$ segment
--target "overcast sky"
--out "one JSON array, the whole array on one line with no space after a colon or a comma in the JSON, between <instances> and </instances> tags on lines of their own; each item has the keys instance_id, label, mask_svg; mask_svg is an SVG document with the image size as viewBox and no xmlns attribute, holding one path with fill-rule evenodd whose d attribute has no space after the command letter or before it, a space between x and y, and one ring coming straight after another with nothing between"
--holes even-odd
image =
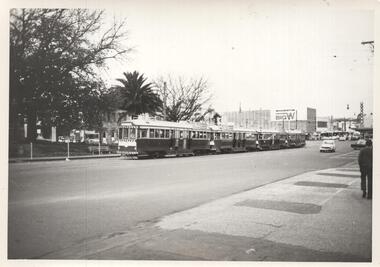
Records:
<instances>
[{"instance_id":1,"label":"overcast sky","mask_svg":"<svg viewBox=\"0 0 380 267\"><path fill-rule=\"evenodd\" d=\"M141 3L129 2L115 11L108 10L109 14L127 18L129 37L127 45L135 48L127 63L113 63L106 76L111 81L121 77L123 71L138 71L153 79L161 75L181 76L190 78L205 77L214 96L212 103L216 111L238 111L240 102L243 110L291 108L300 109L312 107L317 109L317 116L352 116L358 114L360 101L364 102L366 113L373 112L373 56L368 46L361 45L362 41L374 40L374 11L333 7L334 1L305 1L313 5L293 5L288 3L281 5L266 4L262 1L176 1ZM348 103L351 110L345 109Z\"/></svg>"}]
</instances>

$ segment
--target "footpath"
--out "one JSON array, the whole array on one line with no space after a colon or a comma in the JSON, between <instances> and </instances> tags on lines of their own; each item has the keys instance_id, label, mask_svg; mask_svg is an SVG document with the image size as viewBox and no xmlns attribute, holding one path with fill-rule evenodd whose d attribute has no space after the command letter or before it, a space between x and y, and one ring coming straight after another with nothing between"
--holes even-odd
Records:
<instances>
[{"instance_id":1,"label":"footpath","mask_svg":"<svg viewBox=\"0 0 380 267\"><path fill-rule=\"evenodd\" d=\"M66 157L68 156L59 156L53 157L55 156L47 157L37 157L29 158L31 157L15 158L9 158L8 162L10 163L29 162L49 161L53 161L70 160L89 159L108 158L120 157L122 155L118 154L102 154L98 155L90 155L72 156Z\"/></svg>"},{"instance_id":2,"label":"footpath","mask_svg":"<svg viewBox=\"0 0 380 267\"><path fill-rule=\"evenodd\" d=\"M295 261L318 262L372 262L372 200L362 198L360 187L360 173L356 163L341 167L309 172L210 202L197 207L169 215L152 222L145 222L123 232L110 234L58 251L45 255L47 259L98 259L121 260L201 260L224 261Z\"/></svg>"}]
</instances>

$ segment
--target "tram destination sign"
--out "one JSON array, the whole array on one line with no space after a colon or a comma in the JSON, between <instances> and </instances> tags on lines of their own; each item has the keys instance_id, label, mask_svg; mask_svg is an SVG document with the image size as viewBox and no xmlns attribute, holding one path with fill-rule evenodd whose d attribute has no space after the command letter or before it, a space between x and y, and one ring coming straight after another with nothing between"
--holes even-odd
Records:
<instances>
[{"instance_id":1,"label":"tram destination sign","mask_svg":"<svg viewBox=\"0 0 380 267\"><path fill-rule=\"evenodd\" d=\"M282 110L276 110L275 113L275 120L278 121L295 121L297 118L297 111L294 109L284 109Z\"/></svg>"}]
</instances>

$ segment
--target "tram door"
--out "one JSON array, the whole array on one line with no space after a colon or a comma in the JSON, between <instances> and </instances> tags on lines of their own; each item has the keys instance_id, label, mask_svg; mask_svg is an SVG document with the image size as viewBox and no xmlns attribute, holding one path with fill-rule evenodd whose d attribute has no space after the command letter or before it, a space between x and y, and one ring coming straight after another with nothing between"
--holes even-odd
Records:
<instances>
[{"instance_id":1,"label":"tram door","mask_svg":"<svg viewBox=\"0 0 380 267\"><path fill-rule=\"evenodd\" d=\"M179 130L175 130L174 133L174 141L175 139L174 144L175 150L178 150L179 146L179 139L180 135Z\"/></svg>"},{"instance_id":2,"label":"tram door","mask_svg":"<svg viewBox=\"0 0 380 267\"><path fill-rule=\"evenodd\" d=\"M237 133L233 133L233 148L237 147L236 146L237 140Z\"/></svg>"},{"instance_id":3,"label":"tram door","mask_svg":"<svg viewBox=\"0 0 380 267\"><path fill-rule=\"evenodd\" d=\"M185 148L190 149L191 140L191 136L192 132L191 131L187 131L187 147Z\"/></svg>"},{"instance_id":4,"label":"tram door","mask_svg":"<svg viewBox=\"0 0 380 267\"><path fill-rule=\"evenodd\" d=\"M182 149L185 150L187 149L187 142L188 144L187 140L188 142L187 137L187 131L180 131L181 136L180 136L182 140Z\"/></svg>"}]
</instances>

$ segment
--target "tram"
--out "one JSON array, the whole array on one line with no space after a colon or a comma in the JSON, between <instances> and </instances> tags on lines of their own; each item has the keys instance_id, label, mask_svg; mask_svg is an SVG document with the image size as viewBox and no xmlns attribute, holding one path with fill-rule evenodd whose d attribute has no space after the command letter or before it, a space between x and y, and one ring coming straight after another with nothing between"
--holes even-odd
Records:
<instances>
[{"instance_id":1,"label":"tram","mask_svg":"<svg viewBox=\"0 0 380 267\"><path fill-rule=\"evenodd\" d=\"M120 154L127 156L135 156L139 158L148 157L180 156L225 153L231 153L268 150L296 147L300 147L305 145L305 135L301 133L271 132L261 132L251 129L225 127L200 123L178 122L173 122L154 120L135 119L127 121L121 123L118 132L119 139L118 148Z\"/></svg>"},{"instance_id":2,"label":"tram","mask_svg":"<svg viewBox=\"0 0 380 267\"><path fill-rule=\"evenodd\" d=\"M289 147L292 148L297 148L305 146L306 135L302 133L298 132L291 132L293 133L289 133L289 141L288 139Z\"/></svg>"}]
</instances>

